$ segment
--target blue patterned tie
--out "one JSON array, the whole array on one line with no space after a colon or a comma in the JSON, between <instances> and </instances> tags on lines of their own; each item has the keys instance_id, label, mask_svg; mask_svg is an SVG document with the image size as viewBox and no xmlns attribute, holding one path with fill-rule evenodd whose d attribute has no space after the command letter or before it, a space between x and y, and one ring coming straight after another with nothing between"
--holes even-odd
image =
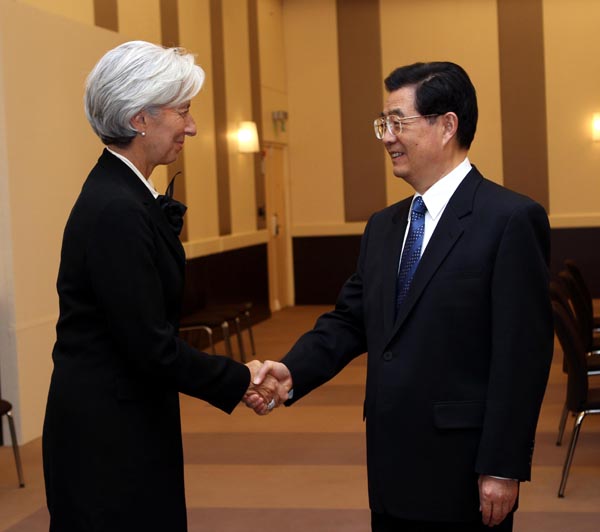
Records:
<instances>
[{"instance_id":1,"label":"blue patterned tie","mask_svg":"<svg viewBox=\"0 0 600 532\"><path fill-rule=\"evenodd\" d=\"M397 281L397 287L396 310L399 309L408 292L415 272L420 259L424 232L426 207L421 196L417 196L413 202L409 231L406 240L402 254Z\"/></svg>"}]
</instances>

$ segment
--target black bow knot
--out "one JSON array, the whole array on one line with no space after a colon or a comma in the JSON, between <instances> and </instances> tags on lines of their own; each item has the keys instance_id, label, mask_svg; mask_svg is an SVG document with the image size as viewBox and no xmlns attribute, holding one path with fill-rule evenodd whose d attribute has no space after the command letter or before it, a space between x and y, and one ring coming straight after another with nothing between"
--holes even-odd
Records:
<instances>
[{"instance_id":1,"label":"black bow knot","mask_svg":"<svg viewBox=\"0 0 600 532\"><path fill-rule=\"evenodd\" d=\"M159 195L157 198L158 203L174 233L179 236L183 227L183 217L187 209L187 206L173 198L174 180L181 172L178 172L172 179L169 184L164 195Z\"/></svg>"}]
</instances>

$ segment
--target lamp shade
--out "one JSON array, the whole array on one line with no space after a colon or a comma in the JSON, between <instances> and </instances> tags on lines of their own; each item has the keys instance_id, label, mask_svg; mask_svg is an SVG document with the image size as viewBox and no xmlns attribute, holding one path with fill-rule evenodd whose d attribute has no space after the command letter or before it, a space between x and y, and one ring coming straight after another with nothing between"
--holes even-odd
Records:
<instances>
[{"instance_id":1,"label":"lamp shade","mask_svg":"<svg viewBox=\"0 0 600 532\"><path fill-rule=\"evenodd\" d=\"M256 123L252 121L241 122L237 133L238 141L238 150L242 153L254 153L259 151L259 143Z\"/></svg>"}]
</instances>

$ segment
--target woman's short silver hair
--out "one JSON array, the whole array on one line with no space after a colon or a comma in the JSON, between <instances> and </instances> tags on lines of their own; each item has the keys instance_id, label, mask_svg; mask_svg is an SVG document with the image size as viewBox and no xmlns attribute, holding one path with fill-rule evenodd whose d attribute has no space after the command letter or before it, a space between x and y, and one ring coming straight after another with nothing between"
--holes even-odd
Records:
<instances>
[{"instance_id":1,"label":"woman's short silver hair","mask_svg":"<svg viewBox=\"0 0 600 532\"><path fill-rule=\"evenodd\" d=\"M100 138L104 144L115 144L123 146L129 144L137 132L130 122L135 115L144 109L152 113L162 106L176 107L189 100L199 92L205 79L205 74L201 67L195 64L194 56L181 48L167 48L143 41L131 41L120 45L106 53L95 66L87 78L84 101L86 116L94 131Z\"/></svg>"}]
</instances>

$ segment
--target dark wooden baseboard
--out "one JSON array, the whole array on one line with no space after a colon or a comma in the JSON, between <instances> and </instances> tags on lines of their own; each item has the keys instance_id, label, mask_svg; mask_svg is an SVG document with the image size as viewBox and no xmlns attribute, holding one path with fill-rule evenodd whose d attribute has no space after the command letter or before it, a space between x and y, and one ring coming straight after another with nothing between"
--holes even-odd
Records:
<instances>
[{"instance_id":1,"label":"dark wooden baseboard","mask_svg":"<svg viewBox=\"0 0 600 532\"><path fill-rule=\"evenodd\" d=\"M294 276L296 304L301 305L326 304L333 305L341 287L354 271L360 247L360 235L355 235L344 236L298 237L293 238L294 268ZM593 297L600 298L600 228L570 228L568 229L553 229L551 233L552 254L551 259L551 272L555 274L562 269L565 259L572 259L578 264L587 282Z\"/></svg>"},{"instance_id":2,"label":"dark wooden baseboard","mask_svg":"<svg viewBox=\"0 0 600 532\"><path fill-rule=\"evenodd\" d=\"M340 289L345 281L354 273L359 252L361 235L347 235L343 236L305 237L293 237L294 273L295 301L297 305L334 304Z\"/></svg>"}]
</instances>

